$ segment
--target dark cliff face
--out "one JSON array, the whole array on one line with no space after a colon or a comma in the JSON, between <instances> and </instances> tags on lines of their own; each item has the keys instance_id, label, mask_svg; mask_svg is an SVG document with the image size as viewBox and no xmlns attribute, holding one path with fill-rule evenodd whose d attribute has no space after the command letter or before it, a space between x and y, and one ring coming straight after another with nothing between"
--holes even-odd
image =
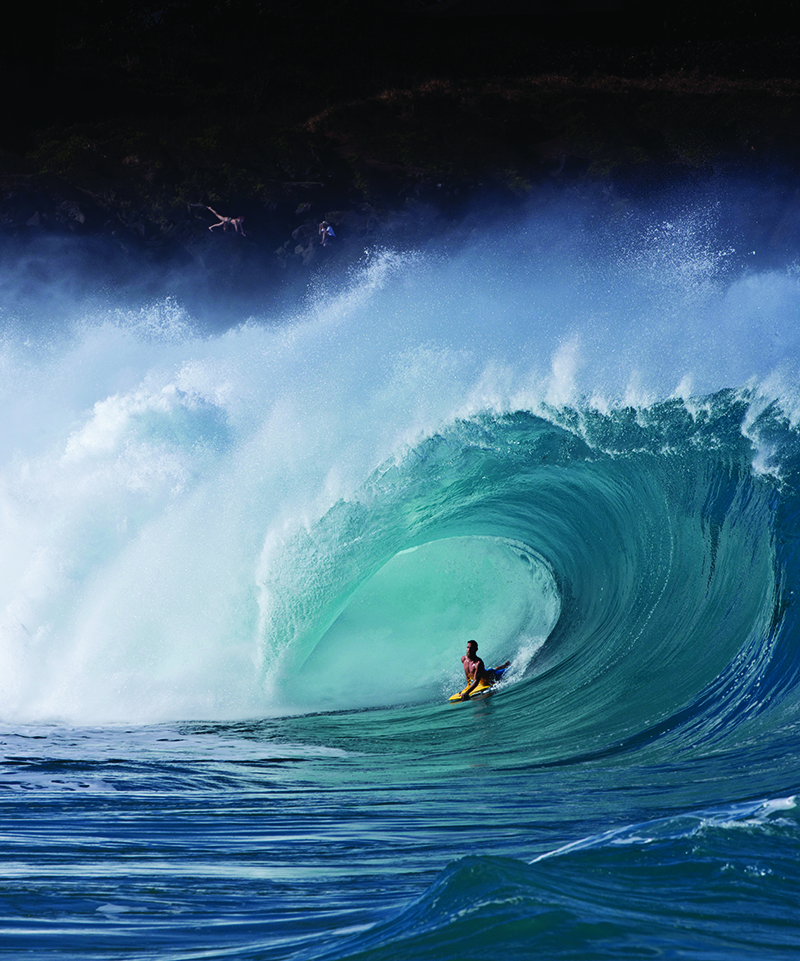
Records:
<instances>
[{"instance_id":1,"label":"dark cliff face","mask_svg":"<svg viewBox=\"0 0 800 961\"><path fill-rule=\"evenodd\" d=\"M39 26L36 45L15 48L5 65L11 97L0 139L0 243L5 261L24 255L55 268L64 249L81 262L87 292L103 282L145 293L195 291L198 300L244 298L255 273L278 291L322 263L355 257L370 237L389 236L393 243L417 243L457 227L476 208L486 217L509 214L554 193L580 194L603 208L675 184L752 175L763 185L753 222L760 238L795 220L800 84L795 41L785 20L735 4L688 19L614 3L534 4L520 5L446 0L431 4L401 0L381 9L355 1L294 6L265 2L142 3L125 15L105 0L90 0ZM323 248L317 230L322 219L332 223L337 239ZM797 240L792 226L771 246L785 253ZM244 218L242 234L215 214ZM141 290L141 263L151 268L148 291Z\"/></svg>"}]
</instances>

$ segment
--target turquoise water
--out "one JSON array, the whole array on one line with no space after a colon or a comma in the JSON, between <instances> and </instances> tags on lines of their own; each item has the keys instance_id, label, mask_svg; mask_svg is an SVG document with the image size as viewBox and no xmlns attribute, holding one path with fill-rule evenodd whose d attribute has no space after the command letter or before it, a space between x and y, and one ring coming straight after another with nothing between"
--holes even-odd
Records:
<instances>
[{"instance_id":1,"label":"turquoise water","mask_svg":"<svg viewBox=\"0 0 800 961\"><path fill-rule=\"evenodd\" d=\"M793 266L758 272L730 236L719 237L711 206L677 204L668 217L649 210L598 227L581 209L542 211L522 227L475 235L469 243L411 253L370 249L348 275L316 281L296 316L242 318L203 330L171 300L131 309L84 310L69 327L25 327L8 317L2 342L0 630L0 943L12 957L345 959L550 958L792 958L800 951L800 906L798 574L798 275ZM490 696L463 704L445 700L463 684L459 658L471 637L488 663L510 659L513 667Z\"/></svg>"}]
</instances>

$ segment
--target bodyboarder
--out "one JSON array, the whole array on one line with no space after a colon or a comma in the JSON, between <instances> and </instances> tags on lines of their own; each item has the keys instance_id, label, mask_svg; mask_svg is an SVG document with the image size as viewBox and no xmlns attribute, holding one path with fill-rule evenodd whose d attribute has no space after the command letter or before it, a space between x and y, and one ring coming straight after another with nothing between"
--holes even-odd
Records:
<instances>
[{"instance_id":1,"label":"bodyboarder","mask_svg":"<svg viewBox=\"0 0 800 961\"><path fill-rule=\"evenodd\" d=\"M470 686L461 693L461 700L467 700L482 680L490 686L500 679L497 672L501 672L511 664L510 660L492 669L487 669L482 659L477 655L478 645L474 639L467 642L466 653L461 659L466 678Z\"/></svg>"}]
</instances>

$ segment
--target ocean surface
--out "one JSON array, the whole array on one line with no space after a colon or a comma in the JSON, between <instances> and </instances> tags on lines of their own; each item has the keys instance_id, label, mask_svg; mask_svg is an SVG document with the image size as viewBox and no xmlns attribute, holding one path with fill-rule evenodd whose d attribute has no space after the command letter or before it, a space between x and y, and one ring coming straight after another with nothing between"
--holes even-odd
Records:
<instances>
[{"instance_id":1,"label":"ocean surface","mask_svg":"<svg viewBox=\"0 0 800 961\"><path fill-rule=\"evenodd\" d=\"M0 316L0 955L22 959L369 959L373 961L668 958L767 961L800 957L800 645L800 261L769 265L736 234L735 196L662 196L658 205L545 203L514 225L468 223L452 241L412 251L367 244L353 267L316 273L295 312L263 313L199 324L170 296L150 303L76 306L72 321ZM461 704L446 699L464 685L460 657L472 637L488 665L510 658L513 667L490 695Z\"/></svg>"}]
</instances>

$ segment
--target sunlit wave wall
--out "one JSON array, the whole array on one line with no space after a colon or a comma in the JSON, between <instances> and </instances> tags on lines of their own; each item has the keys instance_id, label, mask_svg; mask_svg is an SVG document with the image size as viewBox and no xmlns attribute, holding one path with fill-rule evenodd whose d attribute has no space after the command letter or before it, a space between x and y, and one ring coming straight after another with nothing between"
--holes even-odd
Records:
<instances>
[{"instance_id":1,"label":"sunlit wave wall","mask_svg":"<svg viewBox=\"0 0 800 961\"><path fill-rule=\"evenodd\" d=\"M457 656L473 636L487 660L512 658L511 684L536 683L549 737L589 751L593 712L603 705L608 740L647 732L716 690L736 689L728 710L746 713L750 685L772 684L791 632L795 566L800 279L793 265L763 273L747 267L749 252L717 236L714 206L674 203L665 216L623 212L601 225L579 209L537 212L522 226L468 231L449 243L409 253L371 246L347 276L312 283L297 314L235 318L209 332L169 299L142 308L93 310L56 329L44 315L34 327L6 316L0 351L0 529L0 709L5 717L95 720L223 717L437 701L457 683Z\"/></svg>"}]
</instances>

